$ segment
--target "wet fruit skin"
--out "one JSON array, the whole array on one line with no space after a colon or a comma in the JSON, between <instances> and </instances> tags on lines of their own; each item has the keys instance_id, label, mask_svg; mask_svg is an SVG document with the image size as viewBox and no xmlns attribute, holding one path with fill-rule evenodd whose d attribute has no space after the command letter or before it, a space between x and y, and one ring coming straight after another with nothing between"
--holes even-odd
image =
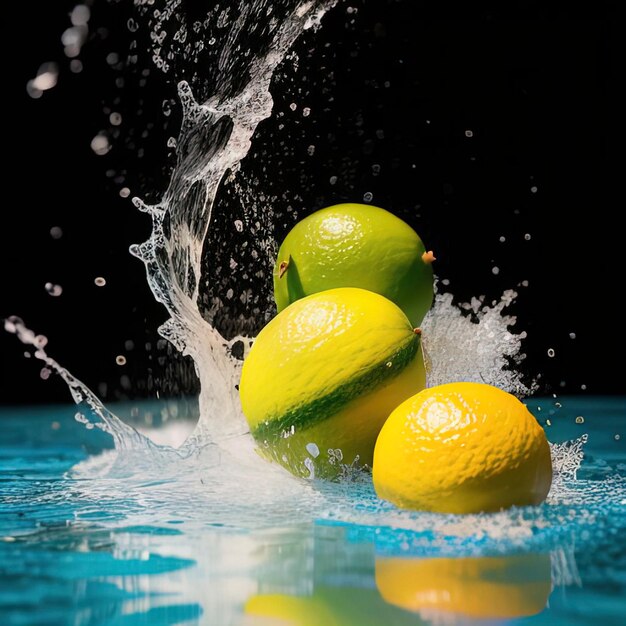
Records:
<instances>
[{"instance_id":1,"label":"wet fruit skin","mask_svg":"<svg viewBox=\"0 0 626 626\"><path fill-rule=\"evenodd\" d=\"M340 287L356 287L371 290L384 296L401 307L415 328L420 325L433 300L432 252L428 252L420 238L409 225L386 210L369 205L355 204L340 204L319 210L297 223L284 240L279 250L273 276L275 300L279 312L293 302L305 296L325 290Z\"/></svg>"},{"instance_id":2,"label":"wet fruit skin","mask_svg":"<svg viewBox=\"0 0 626 626\"><path fill-rule=\"evenodd\" d=\"M544 431L524 405L512 395L489 385L474 383L452 383L427 389L405 401L393 411L381 430L375 448L373 471L373 481L378 496L404 508L445 513L471 513L500 510L515 505L537 505L545 499L550 488L552 476L550 450Z\"/></svg>"},{"instance_id":3,"label":"wet fruit skin","mask_svg":"<svg viewBox=\"0 0 626 626\"><path fill-rule=\"evenodd\" d=\"M341 473L341 465L371 465L374 446L380 428L393 408L425 386L425 374L420 338L402 311L386 298L364 289L342 288L322 292L297 301L279 314L261 331L243 365L240 387L242 409L261 453L269 459L276 461L298 476L333 478Z\"/></svg>"}]
</instances>

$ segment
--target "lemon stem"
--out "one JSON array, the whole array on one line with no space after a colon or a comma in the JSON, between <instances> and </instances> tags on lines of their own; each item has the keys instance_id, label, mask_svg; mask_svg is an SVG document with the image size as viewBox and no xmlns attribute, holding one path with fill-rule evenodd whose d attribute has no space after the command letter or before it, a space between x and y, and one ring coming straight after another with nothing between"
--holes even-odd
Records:
<instances>
[{"instance_id":1,"label":"lemon stem","mask_svg":"<svg viewBox=\"0 0 626 626\"><path fill-rule=\"evenodd\" d=\"M279 278L282 278L288 269L289 263L288 261L282 261L279 266L279 270L278 274Z\"/></svg>"}]
</instances>

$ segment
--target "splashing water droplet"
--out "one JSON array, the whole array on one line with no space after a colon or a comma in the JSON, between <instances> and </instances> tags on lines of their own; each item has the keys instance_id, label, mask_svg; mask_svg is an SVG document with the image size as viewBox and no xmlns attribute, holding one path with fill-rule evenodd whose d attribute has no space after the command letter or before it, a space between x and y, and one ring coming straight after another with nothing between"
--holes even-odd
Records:
<instances>
[{"instance_id":1,"label":"splashing water droplet","mask_svg":"<svg viewBox=\"0 0 626 626\"><path fill-rule=\"evenodd\" d=\"M111 147L108 137L104 133L100 133L92 139L90 146L91 145L92 150L98 155L101 156L106 154L110 151Z\"/></svg>"},{"instance_id":2,"label":"splashing water droplet","mask_svg":"<svg viewBox=\"0 0 626 626\"><path fill-rule=\"evenodd\" d=\"M63 291L62 287L60 285L47 282L44 286L47 293L53 297L57 297L61 295Z\"/></svg>"}]
</instances>

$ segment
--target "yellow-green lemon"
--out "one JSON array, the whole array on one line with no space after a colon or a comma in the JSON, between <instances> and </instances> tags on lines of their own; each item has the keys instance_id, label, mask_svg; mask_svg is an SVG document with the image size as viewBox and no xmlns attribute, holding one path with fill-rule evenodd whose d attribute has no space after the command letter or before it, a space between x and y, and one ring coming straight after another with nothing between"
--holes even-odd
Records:
<instances>
[{"instance_id":1,"label":"yellow-green lemon","mask_svg":"<svg viewBox=\"0 0 626 626\"><path fill-rule=\"evenodd\" d=\"M371 291L353 288L339 288L318 293L299 300L281 312L261 331L244 363L240 384L242 409L262 453L300 476L334 477L339 474L342 465L371 465L374 445L382 424L394 407L424 387L425 374L419 336L403 312L391 301Z\"/></svg>"},{"instance_id":2,"label":"yellow-green lemon","mask_svg":"<svg viewBox=\"0 0 626 626\"><path fill-rule=\"evenodd\" d=\"M278 593L253 596L246 603L244 607L245 614L250 617L250 626L256 624L256 617L260 626L426 626L426 622L416 619L415 615L385 602L375 589L355 586L335 587L316 585L309 596L292 596Z\"/></svg>"},{"instance_id":3,"label":"yellow-green lemon","mask_svg":"<svg viewBox=\"0 0 626 626\"><path fill-rule=\"evenodd\" d=\"M373 480L377 495L403 508L448 513L467 513L498 510L515 505L536 505L546 498L551 484L552 472L549 446L542 428L523 404L512 395L492 386L475 383L452 383L427 389L408 399L395 409L380 432L374 453Z\"/></svg>"},{"instance_id":4,"label":"yellow-green lemon","mask_svg":"<svg viewBox=\"0 0 626 626\"><path fill-rule=\"evenodd\" d=\"M418 327L433 301L433 252L427 252L420 238L408 224L384 209L364 204L340 204L317 211L296 224L286 237L279 250L274 271L274 290L278 312L302 297L329 289L343 287L357 287L376 292L391 300L401 308L414 326Z\"/></svg>"}]
</instances>

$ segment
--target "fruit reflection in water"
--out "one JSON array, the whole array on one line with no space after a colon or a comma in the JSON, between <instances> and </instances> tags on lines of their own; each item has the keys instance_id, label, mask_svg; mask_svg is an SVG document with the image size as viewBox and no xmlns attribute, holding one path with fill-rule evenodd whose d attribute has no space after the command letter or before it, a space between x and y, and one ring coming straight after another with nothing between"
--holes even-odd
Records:
<instances>
[{"instance_id":1,"label":"fruit reflection in water","mask_svg":"<svg viewBox=\"0 0 626 626\"><path fill-rule=\"evenodd\" d=\"M427 616L437 613L448 613L477 618L510 618L534 615L545 609L551 590L551 566L549 554L525 554L497 557L453 558L425 558L379 557L376 561L376 584L383 598L391 604Z\"/></svg>"}]
</instances>

